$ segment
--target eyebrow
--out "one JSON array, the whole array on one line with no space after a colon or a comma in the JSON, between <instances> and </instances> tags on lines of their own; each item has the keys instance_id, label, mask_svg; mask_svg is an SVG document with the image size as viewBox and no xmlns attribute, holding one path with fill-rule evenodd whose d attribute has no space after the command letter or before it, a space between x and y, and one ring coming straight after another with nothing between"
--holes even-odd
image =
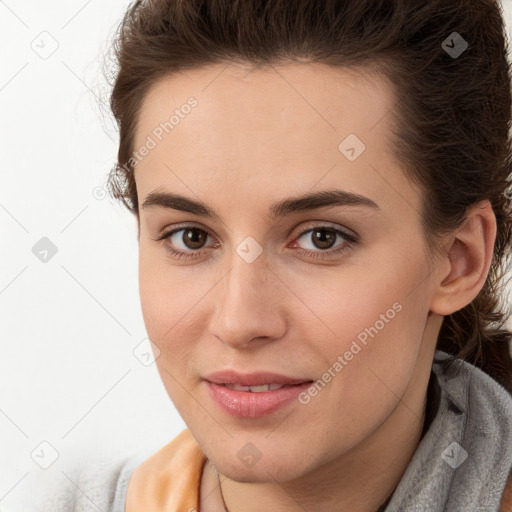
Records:
<instances>
[{"instance_id":1,"label":"eyebrow","mask_svg":"<svg viewBox=\"0 0 512 512\"><path fill-rule=\"evenodd\" d=\"M312 193L307 193L303 195L278 201L270 206L268 215L270 219L274 219L296 213L305 212L327 207L342 206L368 207L376 210L380 210L379 206L373 201L367 197L346 191L340 190L328 190ZM220 217L210 208L205 204L185 197L180 195L156 190L147 195L142 206L143 209L148 209L154 207L160 207L182 211L207 218L214 221L221 222Z\"/></svg>"}]
</instances>

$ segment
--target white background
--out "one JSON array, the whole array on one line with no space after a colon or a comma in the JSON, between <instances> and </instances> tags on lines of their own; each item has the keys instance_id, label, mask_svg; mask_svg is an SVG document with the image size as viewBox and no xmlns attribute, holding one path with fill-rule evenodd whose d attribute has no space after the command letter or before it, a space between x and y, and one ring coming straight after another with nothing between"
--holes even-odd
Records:
<instances>
[{"instance_id":1,"label":"white background","mask_svg":"<svg viewBox=\"0 0 512 512\"><path fill-rule=\"evenodd\" d=\"M62 470L79 459L107 453L118 459L141 449L158 450L186 427L167 396L154 364L145 367L135 356L149 350L138 295L138 252L135 221L123 207L99 194L117 155L117 131L108 111L108 91L100 68L104 53L129 2L125 0L0 1L0 44L1 165L0 213L2 236L2 253L0 283L1 331L2 335L0 433L1 452L0 503L3 512L22 510L21 501L35 499L43 476L55 486L70 484ZM42 237L48 237L59 250L46 264L38 260L31 250ZM509 28L512 22L512 1L503 0ZM38 43L42 52L59 45L49 58L41 58L35 50ZM53 449L60 455L46 471L39 466L51 462Z\"/></svg>"}]
</instances>

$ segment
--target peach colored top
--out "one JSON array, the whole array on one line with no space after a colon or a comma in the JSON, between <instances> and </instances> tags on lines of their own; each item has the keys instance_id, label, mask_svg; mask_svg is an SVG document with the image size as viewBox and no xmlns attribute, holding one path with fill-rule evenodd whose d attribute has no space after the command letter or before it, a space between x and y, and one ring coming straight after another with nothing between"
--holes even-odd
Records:
<instances>
[{"instance_id":1,"label":"peach colored top","mask_svg":"<svg viewBox=\"0 0 512 512\"><path fill-rule=\"evenodd\" d=\"M202 473L207 459L197 443L189 429L185 429L179 435L136 468L132 474L128 484L125 507L125 512L138 512L142 511L161 512L194 512L199 510L200 486Z\"/></svg>"}]
</instances>

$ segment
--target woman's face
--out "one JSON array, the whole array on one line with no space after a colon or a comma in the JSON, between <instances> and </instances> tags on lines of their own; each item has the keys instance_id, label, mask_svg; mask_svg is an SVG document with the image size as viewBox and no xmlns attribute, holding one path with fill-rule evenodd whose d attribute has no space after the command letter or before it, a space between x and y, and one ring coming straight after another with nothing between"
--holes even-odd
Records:
<instances>
[{"instance_id":1,"label":"woman's face","mask_svg":"<svg viewBox=\"0 0 512 512\"><path fill-rule=\"evenodd\" d=\"M406 178L390 150L392 90L389 84L372 76L315 64L299 63L251 71L240 65L217 65L165 77L152 88L142 106L135 142L138 162L135 173L139 201L140 291L143 316L149 337L159 350L156 364L168 394L208 458L224 474L241 481L287 480L301 476L358 449L396 416L399 398L411 397L408 415L420 417L422 409L415 410L429 375L437 332L427 329L432 291L432 270L421 233L419 192ZM264 396L248 391L231 392L205 380L211 373L229 369L240 373L271 372L309 383L293 389L266 392ZM185 200L147 200L155 192L182 196ZM210 387L226 398L223 406L210 394ZM309 201L301 198L323 194Z\"/></svg>"}]
</instances>

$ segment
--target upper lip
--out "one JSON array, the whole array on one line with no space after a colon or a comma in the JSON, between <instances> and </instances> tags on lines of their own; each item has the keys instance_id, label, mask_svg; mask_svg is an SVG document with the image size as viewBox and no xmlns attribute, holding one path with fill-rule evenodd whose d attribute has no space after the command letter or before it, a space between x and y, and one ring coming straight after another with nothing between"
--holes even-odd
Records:
<instances>
[{"instance_id":1,"label":"upper lip","mask_svg":"<svg viewBox=\"0 0 512 512\"><path fill-rule=\"evenodd\" d=\"M205 380L218 384L236 384L248 386L255 386L267 384L275 384L288 385L297 384L310 381L312 379L296 378L290 377L271 372L264 372L242 373L232 370L224 370L220 371L214 372L204 377Z\"/></svg>"}]
</instances>

